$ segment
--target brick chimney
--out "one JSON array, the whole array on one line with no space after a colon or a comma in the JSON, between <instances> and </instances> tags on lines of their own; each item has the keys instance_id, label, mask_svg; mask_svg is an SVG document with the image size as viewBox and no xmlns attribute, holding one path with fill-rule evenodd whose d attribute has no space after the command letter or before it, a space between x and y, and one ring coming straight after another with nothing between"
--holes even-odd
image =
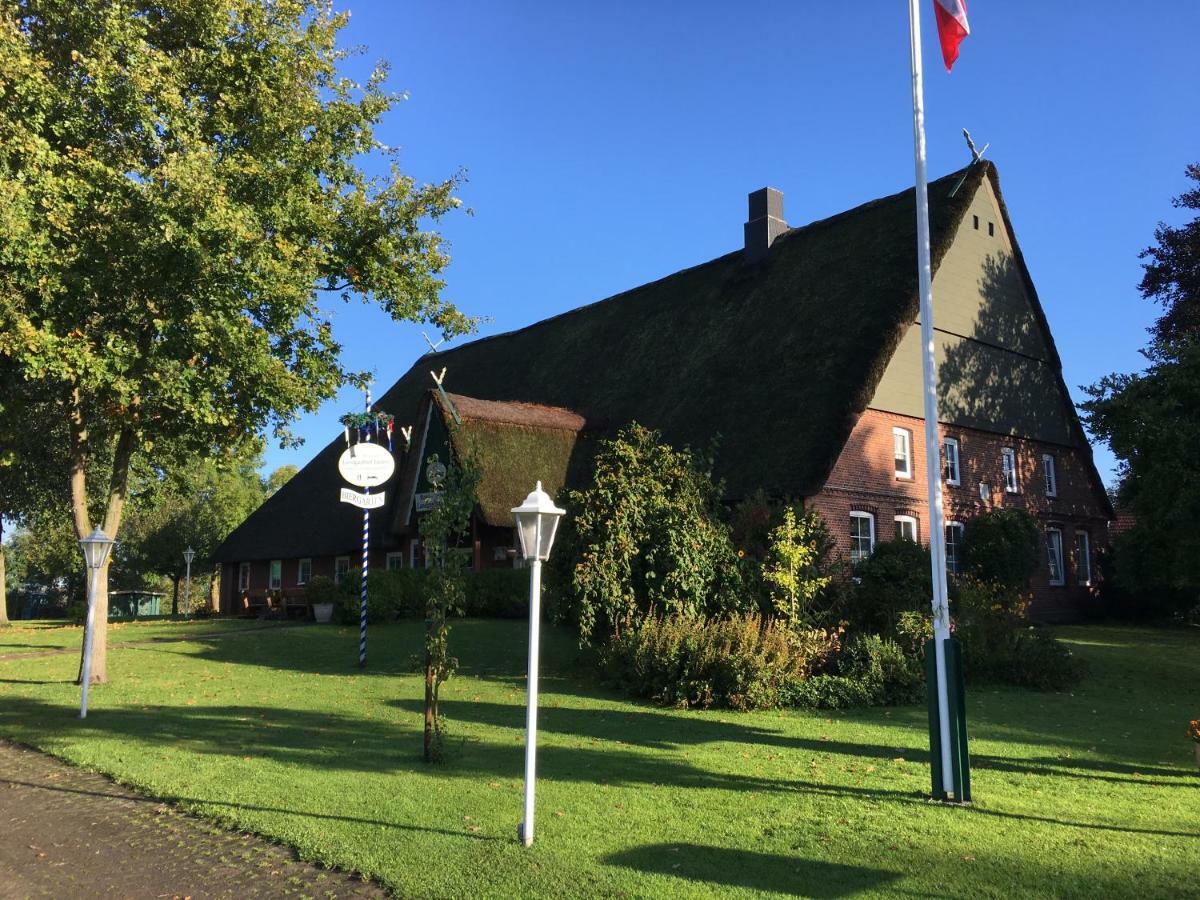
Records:
<instances>
[{"instance_id":1,"label":"brick chimney","mask_svg":"<svg viewBox=\"0 0 1200 900\"><path fill-rule=\"evenodd\" d=\"M748 194L748 220L744 226L745 248L745 262L752 263L763 260L776 238L787 230L788 226L783 217L783 194L778 190L768 186Z\"/></svg>"}]
</instances>

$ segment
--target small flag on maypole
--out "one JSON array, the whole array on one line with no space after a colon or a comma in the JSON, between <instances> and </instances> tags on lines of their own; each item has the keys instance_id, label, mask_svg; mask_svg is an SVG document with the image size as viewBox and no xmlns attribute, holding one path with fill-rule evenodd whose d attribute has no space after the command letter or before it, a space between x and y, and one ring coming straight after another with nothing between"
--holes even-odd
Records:
<instances>
[{"instance_id":1,"label":"small flag on maypole","mask_svg":"<svg viewBox=\"0 0 1200 900\"><path fill-rule=\"evenodd\" d=\"M959 47L962 42L970 33L967 15L965 0L934 0L935 15L943 58L947 71L951 70L958 57Z\"/></svg>"}]
</instances>

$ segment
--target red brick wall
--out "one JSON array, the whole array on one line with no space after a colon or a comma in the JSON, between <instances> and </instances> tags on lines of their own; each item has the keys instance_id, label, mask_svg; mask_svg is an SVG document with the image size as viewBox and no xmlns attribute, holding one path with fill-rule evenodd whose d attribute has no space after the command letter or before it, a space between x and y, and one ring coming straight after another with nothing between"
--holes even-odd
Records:
<instances>
[{"instance_id":1,"label":"red brick wall","mask_svg":"<svg viewBox=\"0 0 1200 900\"><path fill-rule=\"evenodd\" d=\"M508 549L516 543L513 529L481 526L475 530L480 568L513 568L512 556L506 555L503 560L496 560L495 548ZM221 568L220 611L225 614L238 614L241 610L241 593L238 589L239 563L223 563ZM408 569L410 562L409 542L412 535L404 534L397 546L389 548L372 548L369 561L370 568L385 568L388 554L398 552L403 553L403 567ZM268 590L270 561L258 560L251 562L249 593L260 597ZM300 595L304 590L298 583L298 558L284 558L282 562L282 590L290 595ZM312 557L312 576L334 577L335 558L331 556ZM359 579L361 571L361 553L347 553L350 561L349 578ZM418 555L417 565L424 565L424 556Z\"/></svg>"},{"instance_id":2,"label":"red brick wall","mask_svg":"<svg viewBox=\"0 0 1200 900\"><path fill-rule=\"evenodd\" d=\"M949 426L941 426L942 437L958 438L960 449L960 486L944 486L946 521L966 522L983 511L998 507L1022 507L1036 517L1044 533L1039 567L1033 579L1033 618L1045 620L1075 619L1091 600L1091 589L1079 585L1075 556L1076 530L1086 530L1090 538L1093 581L1097 549L1107 544L1107 523L1104 505L1090 481L1087 461L1077 449ZM894 516L903 514L917 517L921 542L927 542L929 519L924 480L926 459L923 422L919 419L868 409L857 423L823 489L805 502L825 518L844 553L849 554L849 510L861 508L876 515L876 540L890 540L894 535ZM1061 527L1067 580L1064 586L1051 586L1044 537L1046 527ZM912 479L896 478L893 459L893 427L902 427L912 432ZM1006 446L1015 449L1019 479L1019 493L1005 493L1000 450ZM1046 497L1042 466L1043 452L1056 456L1057 497ZM991 486L986 500L980 499L980 480Z\"/></svg>"}]
</instances>

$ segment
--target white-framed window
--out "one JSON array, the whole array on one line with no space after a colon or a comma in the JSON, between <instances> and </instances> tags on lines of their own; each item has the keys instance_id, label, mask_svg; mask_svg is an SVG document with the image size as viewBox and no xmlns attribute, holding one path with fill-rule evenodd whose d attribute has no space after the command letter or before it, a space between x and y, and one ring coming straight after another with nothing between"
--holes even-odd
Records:
<instances>
[{"instance_id":1,"label":"white-framed window","mask_svg":"<svg viewBox=\"0 0 1200 900\"><path fill-rule=\"evenodd\" d=\"M1015 448L1002 448L1002 466L1005 489L1006 493L1019 493L1019 484L1016 461Z\"/></svg>"},{"instance_id":2,"label":"white-framed window","mask_svg":"<svg viewBox=\"0 0 1200 900\"><path fill-rule=\"evenodd\" d=\"M349 574L350 560L348 556L343 556L335 558L334 567L334 583L340 585Z\"/></svg>"},{"instance_id":3,"label":"white-framed window","mask_svg":"<svg viewBox=\"0 0 1200 900\"><path fill-rule=\"evenodd\" d=\"M909 430L894 426L893 433L895 478L908 479L912 478L912 436Z\"/></svg>"},{"instance_id":4,"label":"white-framed window","mask_svg":"<svg viewBox=\"0 0 1200 900\"><path fill-rule=\"evenodd\" d=\"M251 568L251 563L247 562L243 562L239 564L238 575L238 590L243 592L249 590L250 586Z\"/></svg>"},{"instance_id":5,"label":"white-framed window","mask_svg":"<svg viewBox=\"0 0 1200 900\"><path fill-rule=\"evenodd\" d=\"M1049 497L1057 497L1057 484L1056 461L1055 456L1051 454L1043 454L1042 460L1045 485L1045 494Z\"/></svg>"},{"instance_id":6,"label":"white-framed window","mask_svg":"<svg viewBox=\"0 0 1200 900\"><path fill-rule=\"evenodd\" d=\"M961 571L962 561L962 551L964 531L964 526L957 522L947 522L945 526L945 546L947 571L957 573Z\"/></svg>"},{"instance_id":7,"label":"white-framed window","mask_svg":"<svg viewBox=\"0 0 1200 900\"><path fill-rule=\"evenodd\" d=\"M871 513L860 511L851 511L849 521L851 545L850 558L852 563L856 563L870 556L873 550L875 539L875 518Z\"/></svg>"},{"instance_id":8,"label":"white-framed window","mask_svg":"<svg viewBox=\"0 0 1200 900\"><path fill-rule=\"evenodd\" d=\"M946 484L953 486L961 485L960 458L960 451L959 442L957 438L946 437L943 442L944 450L944 461L943 473Z\"/></svg>"},{"instance_id":9,"label":"white-framed window","mask_svg":"<svg viewBox=\"0 0 1200 900\"><path fill-rule=\"evenodd\" d=\"M410 540L409 549L409 567L415 569L419 567L420 555L420 539L415 538Z\"/></svg>"},{"instance_id":10,"label":"white-framed window","mask_svg":"<svg viewBox=\"0 0 1200 900\"><path fill-rule=\"evenodd\" d=\"M1046 533L1046 542L1049 576L1049 584L1057 586L1065 585L1062 532L1060 528L1047 528Z\"/></svg>"},{"instance_id":11,"label":"white-framed window","mask_svg":"<svg viewBox=\"0 0 1200 900\"><path fill-rule=\"evenodd\" d=\"M913 516L909 515L898 515L894 517L896 539L904 539L917 543L919 535L917 519Z\"/></svg>"},{"instance_id":12,"label":"white-framed window","mask_svg":"<svg viewBox=\"0 0 1200 900\"><path fill-rule=\"evenodd\" d=\"M280 589L282 584L282 560L270 560L269 577L269 589L274 590Z\"/></svg>"},{"instance_id":13,"label":"white-framed window","mask_svg":"<svg viewBox=\"0 0 1200 900\"><path fill-rule=\"evenodd\" d=\"M1086 531L1078 530L1075 532L1076 544L1076 567L1077 583L1082 586L1090 586L1092 582L1090 551L1090 540L1089 535Z\"/></svg>"},{"instance_id":14,"label":"white-framed window","mask_svg":"<svg viewBox=\"0 0 1200 900\"><path fill-rule=\"evenodd\" d=\"M397 571L402 569L404 565L404 553L401 551L395 551L386 553L386 569L389 571Z\"/></svg>"},{"instance_id":15,"label":"white-framed window","mask_svg":"<svg viewBox=\"0 0 1200 900\"><path fill-rule=\"evenodd\" d=\"M312 573L312 562L310 558L303 558L298 561L297 580L297 585L305 585L311 579Z\"/></svg>"}]
</instances>

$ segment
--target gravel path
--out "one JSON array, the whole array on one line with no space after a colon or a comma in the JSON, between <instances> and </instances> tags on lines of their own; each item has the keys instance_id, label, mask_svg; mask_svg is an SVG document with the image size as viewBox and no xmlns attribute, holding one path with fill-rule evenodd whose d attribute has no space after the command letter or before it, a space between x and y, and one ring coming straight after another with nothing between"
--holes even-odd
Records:
<instances>
[{"instance_id":1,"label":"gravel path","mask_svg":"<svg viewBox=\"0 0 1200 900\"><path fill-rule=\"evenodd\" d=\"M387 897L389 893L376 884L298 860L290 850L252 836L225 830L116 784L105 777L70 766L38 752L0 740L0 898L214 898Z\"/></svg>"}]
</instances>

